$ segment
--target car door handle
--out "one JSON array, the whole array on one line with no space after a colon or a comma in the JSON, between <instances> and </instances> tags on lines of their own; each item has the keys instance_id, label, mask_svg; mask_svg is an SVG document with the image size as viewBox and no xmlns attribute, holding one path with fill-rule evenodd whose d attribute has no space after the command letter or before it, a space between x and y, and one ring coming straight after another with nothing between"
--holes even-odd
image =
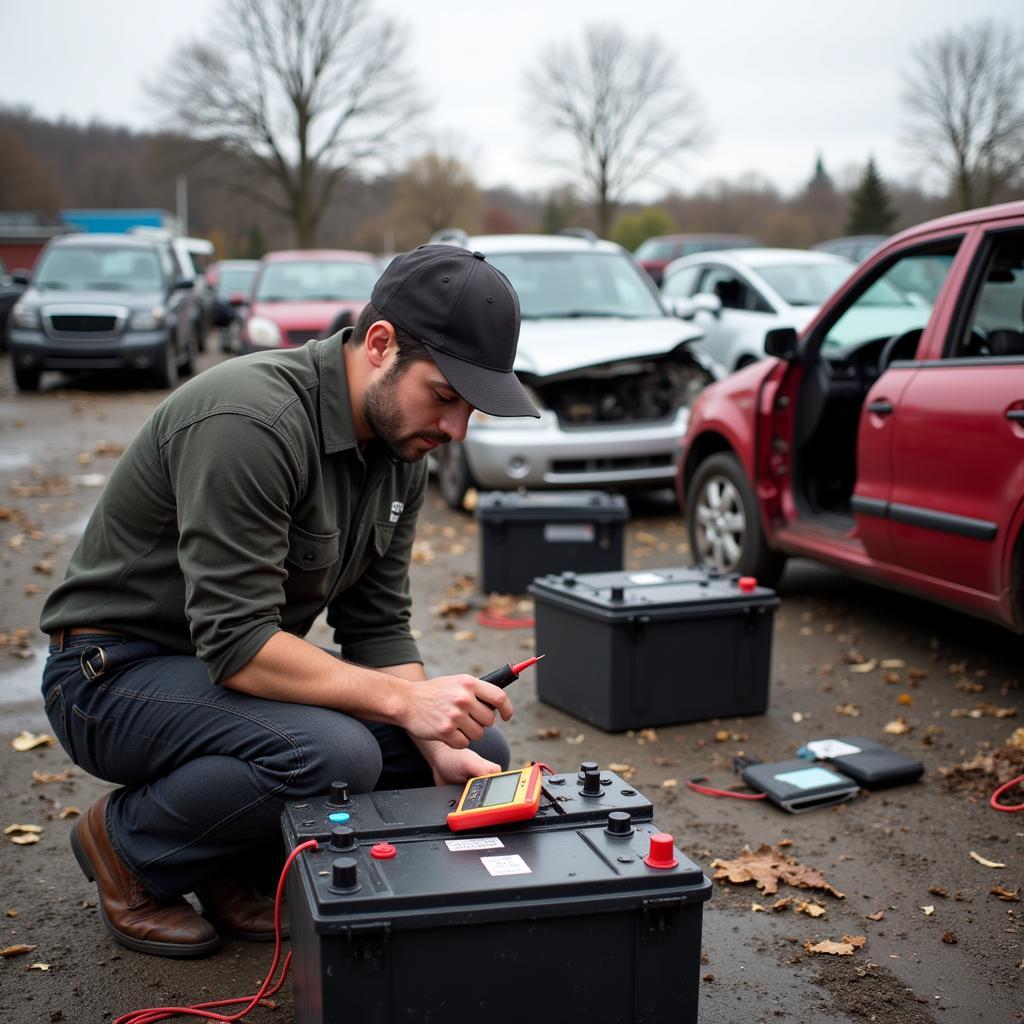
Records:
<instances>
[{"instance_id":1,"label":"car door handle","mask_svg":"<svg viewBox=\"0 0 1024 1024\"><path fill-rule=\"evenodd\" d=\"M1015 421L1024 421L1024 409L1012 409L1006 412L1006 418Z\"/></svg>"},{"instance_id":2,"label":"car door handle","mask_svg":"<svg viewBox=\"0 0 1024 1024\"><path fill-rule=\"evenodd\" d=\"M889 415L893 413L894 408L891 402L883 399L869 403L867 408L869 412L879 415Z\"/></svg>"}]
</instances>

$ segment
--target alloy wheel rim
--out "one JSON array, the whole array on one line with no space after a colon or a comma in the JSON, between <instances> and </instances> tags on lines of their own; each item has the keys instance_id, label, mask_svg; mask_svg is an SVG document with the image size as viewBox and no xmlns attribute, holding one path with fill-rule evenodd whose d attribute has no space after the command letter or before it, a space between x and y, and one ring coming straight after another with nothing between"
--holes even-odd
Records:
<instances>
[{"instance_id":1,"label":"alloy wheel rim","mask_svg":"<svg viewBox=\"0 0 1024 1024\"><path fill-rule=\"evenodd\" d=\"M743 556L746 533L746 517L741 497L734 483L726 476L714 475L705 481L697 498L695 509L695 536L698 560L713 566L724 574L737 570Z\"/></svg>"}]
</instances>

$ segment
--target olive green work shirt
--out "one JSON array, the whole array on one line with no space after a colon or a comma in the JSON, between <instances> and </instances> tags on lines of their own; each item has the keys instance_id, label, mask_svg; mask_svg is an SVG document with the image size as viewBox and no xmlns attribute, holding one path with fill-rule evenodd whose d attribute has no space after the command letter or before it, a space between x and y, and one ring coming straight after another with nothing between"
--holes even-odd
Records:
<instances>
[{"instance_id":1,"label":"olive green work shirt","mask_svg":"<svg viewBox=\"0 0 1024 1024\"><path fill-rule=\"evenodd\" d=\"M427 464L397 462L375 441L360 451L354 433L342 347L344 333L299 348L236 358L205 371L169 396L156 410L119 459L69 563L66 579L47 598L40 622L44 632L91 625L149 639L173 651L202 658L214 683L242 669L277 630L304 636L324 608L344 658L378 668L422 660L410 630L409 567L417 517L425 490Z\"/></svg>"}]
</instances>

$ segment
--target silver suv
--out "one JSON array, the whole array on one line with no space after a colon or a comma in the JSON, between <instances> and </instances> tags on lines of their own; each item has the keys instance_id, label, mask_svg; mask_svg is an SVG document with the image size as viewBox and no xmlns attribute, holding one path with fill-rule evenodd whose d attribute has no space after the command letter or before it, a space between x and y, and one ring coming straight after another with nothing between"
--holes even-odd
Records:
<instances>
[{"instance_id":1,"label":"silver suv","mask_svg":"<svg viewBox=\"0 0 1024 1024\"><path fill-rule=\"evenodd\" d=\"M673 452L688 423L690 405L698 392L722 373L706 355L689 344L701 336L699 329L667 314L650 279L624 249L609 242L581 237L527 235L467 236L446 232L443 240L481 252L508 277L520 297L522 324L515 369L541 413L540 419L504 419L474 411L464 443L445 445L435 453L442 496L450 507L461 507L467 489L661 487L673 483Z\"/></svg>"}]
</instances>

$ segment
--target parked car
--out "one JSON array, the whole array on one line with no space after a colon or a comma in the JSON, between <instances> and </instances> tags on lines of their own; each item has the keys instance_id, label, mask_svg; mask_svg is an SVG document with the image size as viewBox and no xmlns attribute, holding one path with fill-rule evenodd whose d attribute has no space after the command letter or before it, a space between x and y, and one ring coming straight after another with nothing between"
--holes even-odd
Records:
<instances>
[{"instance_id":1,"label":"parked car","mask_svg":"<svg viewBox=\"0 0 1024 1024\"><path fill-rule=\"evenodd\" d=\"M824 241L811 246L813 250L841 256L855 263L859 263L876 250L889 236L881 234L868 234L844 236Z\"/></svg>"},{"instance_id":2,"label":"parked car","mask_svg":"<svg viewBox=\"0 0 1024 1024\"><path fill-rule=\"evenodd\" d=\"M373 287L382 270L381 261L372 253L341 250L297 250L269 253L263 257L252 285L251 302L245 313L241 333L241 347L244 352L300 346L313 339L327 337L352 324L369 299Z\"/></svg>"},{"instance_id":3,"label":"parked car","mask_svg":"<svg viewBox=\"0 0 1024 1024\"><path fill-rule=\"evenodd\" d=\"M12 277L2 259L0 262L0 350L6 349L7 324L9 313L17 299L21 296L26 287L24 272L18 272L17 278Z\"/></svg>"},{"instance_id":4,"label":"parked car","mask_svg":"<svg viewBox=\"0 0 1024 1024\"><path fill-rule=\"evenodd\" d=\"M823 303L853 271L853 265L845 258L806 250L756 248L689 256L671 263L665 270L661 289L663 297L677 315L694 321L705 333L701 345L717 363L732 371L763 357L765 332L779 326L805 327Z\"/></svg>"},{"instance_id":5,"label":"parked car","mask_svg":"<svg viewBox=\"0 0 1024 1024\"><path fill-rule=\"evenodd\" d=\"M683 234L656 236L647 239L635 250L634 256L655 282L660 286L665 268L674 260L700 252L756 247L762 244L756 239L745 235L716 233L714 234Z\"/></svg>"},{"instance_id":6,"label":"parked car","mask_svg":"<svg viewBox=\"0 0 1024 1024\"><path fill-rule=\"evenodd\" d=\"M214 297L212 325L220 329L220 351L231 352L240 350L242 308L248 304L252 283L260 264L258 260L223 260L212 264L207 269L206 278Z\"/></svg>"},{"instance_id":7,"label":"parked car","mask_svg":"<svg viewBox=\"0 0 1024 1024\"><path fill-rule=\"evenodd\" d=\"M687 420L694 396L718 374L711 360L692 346L700 331L665 312L651 282L626 251L611 242L567 236L495 235L461 239L467 247L480 252L509 278L521 301L522 325L514 368L541 414L540 419L506 419L473 412L465 442L445 445L435 452L441 493L448 506L461 507L467 489L661 487L672 484L674 445Z\"/></svg>"},{"instance_id":8,"label":"parked car","mask_svg":"<svg viewBox=\"0 0 1024 1024\"><path fill-rule=\"evenodd\" d=\"M695 558L725 573L742 572L770 584L780 575L787 555L815 558L882 585L925 596L1024 632L1024 201L938 219L896 235L862 264L801 333L785 328L771 332L765 346L771 356L706 389L697 399L678 454L677 484ZM943 280L934 305L905 293L891 281L920 274Z\"/></svg>"},{"instance_id":9,"label":"parked car","mask_svg":"<svg viewBox=\"0 0 1024 1024\"><path fill-rule=\"evenodd\" d=\"M16 387L21 391L37 391L43 371L119 370L142 371L157 387L172 387L181 373L191 373L197 344L194 326L191 279L181 277L167 241L124 234L78 234L60 236L48 242L38 260L29 286L13 307L10 318L9 343Z\"/></svg>"}]
</instances>

